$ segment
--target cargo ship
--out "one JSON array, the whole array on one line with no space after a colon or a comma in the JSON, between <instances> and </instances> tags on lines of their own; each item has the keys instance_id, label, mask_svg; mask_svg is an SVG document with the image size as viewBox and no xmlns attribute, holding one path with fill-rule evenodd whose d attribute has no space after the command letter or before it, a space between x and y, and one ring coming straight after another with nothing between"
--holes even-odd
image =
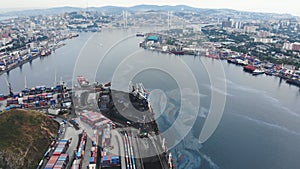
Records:
<instances>
[{"instance_id":1,"label":"cargo ship","mask_svg":"<svg viewBox=\"0 0 300 169\"><path fill-rule=\"evenodd\" d=\"M89 81L83 76L77 76L77 80L81 88L84 88L91 87L91 85Z\"/></svg>"}]
</instances>

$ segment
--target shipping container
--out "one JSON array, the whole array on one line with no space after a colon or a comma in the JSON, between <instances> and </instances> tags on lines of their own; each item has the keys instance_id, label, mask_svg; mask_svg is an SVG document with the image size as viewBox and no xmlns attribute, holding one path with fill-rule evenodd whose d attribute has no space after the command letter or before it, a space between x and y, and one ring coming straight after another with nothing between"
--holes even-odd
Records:
<instances>
[{"instance_id":1,"label":"shipping container","mask_svg":"<svg viewBox=\"0 0 300 169\"><path fill-rule=\"evenodd\" d=\"M61 154L64 150L64 147L60 148L62 147L57 147L54 152L61 152Z\"/></svg>"},{"instance_id":2,"label":"shipping container","mask_svg":"<svg viewBox=\"0 0 300 169\"><path fill-rule=\"evenodd\" d=\"M60 165L56 165L52 168L55 169L65 169L65 166Z\"/></svg>"},{"instance_id":3,"label":"shipping container","mask_svg":"<svg viewBox=\"0 0 300 169\"><path fill-rule=\"evenodd\" d=\"M104 157L102 159L102 165L103 167L107 167L111 166L111 161L110 156L106 155L104 155Z\"/></svg>"},{"instance_id":4,"label":"shipping container","mask_svg":"<svg viewBox=\"0 0 300 169\"><path fill-rule=\"evenodd\" d=\"M53 169L53 167L46 166L44 169Z\"/></svg>"},{"instance_id":5,"label":"shipping container","mask_svg":"<svg viewBox=\"0 0 300 169\"><path fill-rule=\"evenodd\" d=\"M53 167L55 164L58 158L58 156L52 156L47 163L46 168L53 168Z\"/></svg>"},{"instance_id":6,"label":"shipping container","mask_svg":"<svg viewBox=\"0 0 300 169\"><path fill-rule=\"evenodd\" d=\"M94 164L96 162L96 158L92 157L90 157L89 163L92 164Z\"/></svg>"},{"instance_id":7,"label":"shipping container","mask_svg":"<svg viewBox=\"0 0 300 169\"><path fill-rule=\"evenodd\" d=\"M111 163L113 166L117 166L121 163L120 162L119 156L112 156L111 159Z\"/></svg>"},{"instance_id":8,"label":"shipping container","mask_svg":"<svg viewBox=\"0 0 300 169\"><path fill-rule=\"evenodd\" d=\"M55 165L65 165L68 164L64 161L57 161Z\"/></svg>"},{"instance_id":9,"label":"shipping container","mask_svg":"<svg viewBox=\"0 0 300 169\"><path fill-rule=\"evenodd\" d=\"M60 156L62 152L55 152L54 151L53 156Z\"/></svg>"},{"instance_id":10,"label":"shipping container","mask_svg":"<svg viewBox=\"0 0 300 169\"><path fill-rule=\"evenodd\" d=\"M96 169L96 164L89 164L88 168L91 169Z\"/></svg>"},{"instance_id":11,"label":"shipping container","mask_svg":"<svg viewBox=\"0 0 300 169\"><path fill-rule=\"evenodd\" d=\"M55 164L58 158L58 156L51 156L50 160L49 158L48 164Z\"/></svg>"}]
</instances>

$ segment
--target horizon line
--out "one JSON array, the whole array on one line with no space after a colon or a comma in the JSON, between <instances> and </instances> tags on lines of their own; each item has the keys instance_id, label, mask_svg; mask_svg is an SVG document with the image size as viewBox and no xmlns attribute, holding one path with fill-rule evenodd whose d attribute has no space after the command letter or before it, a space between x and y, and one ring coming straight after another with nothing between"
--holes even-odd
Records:
<instances>
[{"instance_id":1,"label":"horizon line","mask_svg":"<svg viewBox=\"0 0 300 169\"><path fill-rule=\"evenodd\" d=\"M271 14L286 15L290 15L296 17L300 17L300 14L295 14L284 12L279 12L261 11L242 10L231 8L205 7L197 7L190 5L179 4L173 5L166 5L148 4L138 4L136 5L127 6L121 5L117 5L119 6L113 5L94 6L83 7L68 5L57 6L47 7L33 7L7 8L1 8L0 6L0 9L5 10L9 10L7 11L0 12L0 14L2 14L12 12L18 12L30 10L39 9L39 10L44 9L60 8L64 8L68 7L82 9L92 8L111 7L132 8L133 7L145 5L146 6L156 6L160 7L167 6L173 7L180 6L184 6L193 8L198 9L213 9L220 10L224 9L242 12L259 13Z\"/></svg>"}]
</instances>

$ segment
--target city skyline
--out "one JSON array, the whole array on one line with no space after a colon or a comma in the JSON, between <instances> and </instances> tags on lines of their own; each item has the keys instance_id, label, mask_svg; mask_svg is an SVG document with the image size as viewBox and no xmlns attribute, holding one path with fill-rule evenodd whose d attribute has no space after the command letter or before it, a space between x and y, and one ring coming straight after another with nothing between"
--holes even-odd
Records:
<instances>
[{"instance_id":1,"label":"city skyline","mask_svg":"<svg viewBox=\"0 0 300 169\"><path fill-rule=\"evenodd\" d=\"M75 0L77 1L69 0L63 0L65 1L57 0L46 0L42 1L36 0L26 0L22 1L10 0L2 0L0 3L0 9L7 9L4 11L25 9L44 8L59 7L66 6L79 7L83 8L88 7L114 6L122 6L127 7L144 4L155 5L186 5L198 8L211 8L215 9L224 8L237 10L244 11L258 12L277 13L286 13L298 16L300 16L300 11L298 10L297 1L293 0L279 1L278 0L274 1L269 0L261 1L256 0L250 1L242 1L234 0L224 1L212 0L208 1L208 0L197 1L191 0L187 0L183 3L182 1L174 0L170 0L166 2L160 2L153 0L144 0L141 4L141 1L135 0L128 1L114 0L102 0L101 2L97 0Z\"/></svg>"}]
</instances>

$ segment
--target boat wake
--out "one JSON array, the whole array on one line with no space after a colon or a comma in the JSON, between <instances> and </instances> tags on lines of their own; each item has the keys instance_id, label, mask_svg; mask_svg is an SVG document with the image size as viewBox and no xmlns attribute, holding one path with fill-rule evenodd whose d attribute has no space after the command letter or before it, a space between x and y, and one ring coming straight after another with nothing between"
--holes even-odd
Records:
<instances>
[{"instance_id":1,"label":"boat wake","mask_svg":"<svg viewBox=\"0 0 300 169\"><path fill-rule=\"evenodd\" d=\"M228 79L223 79L219 78L219 80L224 80L222 81L226 80L224 81L228 84L227 85L230 89L237 90L250 93L261 93L265 91L258 90L253 88L251 88L247 86L238 84Z\"/></svg>"},{"instance_id":2,"label":"boat wake","mask_svg":"<svg viewBox=\"0 0 300 169\"><path fill-rule=\"evenodd\" d=\"M210 157L204 154L202 154L203 159L205 159L208 163L210 167L210 168L215 169L219 169L220 167L215 163L214 163Z\"/></svg>"},{"instance_id":3,"label":"boat wake","mask_svg":"<svg viewBox=\"0 0 300 169\"><path fill-rule=\"evenodd\" d=\"M260 125L269 127L275 129L294 135L300 136L300 133L289 129L288 128L277 124L271 123L261 120L255 119L245 115L235 114L237 113L231 113L234 115L242 118L256 123Z\"/></svg>"},{"instance_id":4,"label":"boat wake","mask_svg":"<svg viewBox=\"0 0 300 169\"><path fill-rule=\"evenodd\" d=\"M287 113L294 116L300 117L300 115L286 107L287 106L282 105L282 103L277 99L271 96L266 94L267 93L262 93L262 95L265 99L269 101L269 102L272 106L276 106L277 109L281 109L283 110L279 112L286 113Z\"/></svg>"},{"instance_id":5,"label":"boat wake","mask_svg":"<svg viewBox=\"0 0 300 169\"><path fill-rule=\"evenodd\" d=\"M227 91L224 91L218 88L208 84L207 84L203 85L203 86L211 90L212 91L214 91L220 94L227 96L234 96L232 94Z\"/></svg>"},{"instance_id":6,"label":"boat wake","mask_svg":"<svg viewBox=\"0 0 300 169\"><path fill-rule=\"evenodd\" d=\"M259 90L245 86L235 83L227 79L226 78L227 85L231 87L230 88L234 90L238 90L244 93L246 93L245 92L254 94L262 96L256 98L261 98L270 103L270 105L275 106L276 106L277 109L281 109L283 111L279 111L282 113L289 114L295 116L300 117L300 115L293 111L288 108L281 103L278 99L271 96L265 91ZM220 78L219 80L221 80Z\"/></svg>"}]
</instances>

